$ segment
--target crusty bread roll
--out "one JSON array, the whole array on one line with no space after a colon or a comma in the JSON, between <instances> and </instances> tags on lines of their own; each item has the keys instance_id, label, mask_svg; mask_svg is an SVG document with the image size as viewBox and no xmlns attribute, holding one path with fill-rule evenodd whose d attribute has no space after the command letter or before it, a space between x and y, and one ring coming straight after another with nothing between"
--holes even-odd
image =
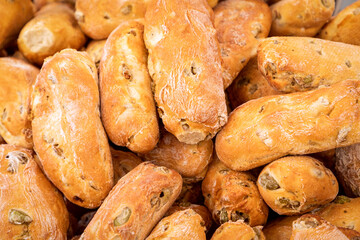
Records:
<instances>
[{"instance_id":1,"label":"crusty bread roll","mask_svg":"<svg viewBox=\"0 0 360 240\"><path fill-rule=\"evenodd\" d=\"M263 232L266 238L266 240L289 240L291 236L292 232L292 225L293 221L300 217L298 216L288 216L284 217L279 217L274 220L271 221L266 224L263 230Z\"/></svg>"},{"instance_id":2,"label":"crusty bread roll","mask_svg":"<svg viewBox=\"0 0 360 240\"><path fill-rule=\"evenodd\" d=\"M212 240L223 240L227 239L236 240L265 240L265 237L262 231L261 232L262 227L251 227L243 222L242 221L238 221L236 222L227 222L221 225L214 233L211 239Z\"/></svg>"},{"instance_id":3,"label":"crusty bread roll","mask_svg":"<svg viewBox=\"0 0 360 240\"><path fill-rule=\"evenodd\" d=\"M67 199L80 206L88 208L97 208L113 186L113 170L111 156L108 141L100 119L99 104L99 92L97 82L97 71L95 65L90 58L87 53L70 49L66 49L46 60L36 81L32 97L32 111L33 117L32 124L33 132L34 148L38 155L44 171L49 178L59 190L63 192Z\"/></svg>"},{"instance_id":4,"label":"crusty bread roll","mask_svg":"<svg viewBox=\"0 0 360 240\"><path fill-rule=\"evenodd\" d=\"M114 183L117 183L119 179L123 177L124 176L138 165L142 163L142 161L138 156L131 152L125 152L120 150L116 150L112 148L111 149L111 153L113 165L114 173Z\"/></svg>"},{"instance_id":5,"label":"crusty bread roll","mask_svg":"<svg viewBox=\"0 0 360 240\"><path fill-rule=\"evenodd\" d=\"M205 232L204 221L200 215L191 209L187 209L182 211L178 211L169 216L162 219L155 227L151 233L146 239L147 240L169 239L174 240L206 240L206 236Z\"/></svg>"},{"instance_id":6,"label":"crusty bread roll","mask_svg":"<svg viewBox=\"0 0 360 240\"><path fill-rule=\"evenodd\" d=\"M117 27L109 36L104 47L103 53L100 65L100 85L101 107L102 120L106 131L111 141L117 145L124 146L135 152L145 153L151 151L156 145L159 139L159 129L155 105L151 88L151 80L147 68L147 52L144 44L143 35L143 25L139 22L134 20L124 22Z\"/></svg>"},{"instance_id":7,"label":"crusty bread roll","mask_svg":"<svg viewBox=\"0 0 360 240\"><path fill-rule=\"evenodd\" d=\"M94 62L97 68L99 68L101 57L102 59L103 50L106 40L93 40L91 41L90 41L86 48L86 51Z\"/></svg>"},{"instance_id":8,"label":"crusty bread roll","mask_svg":"<svg viewBox=\"0 0 360 240\"><path fill-rule=\"evenodd\" d=\"M323 39L334 41L347 43L349 44L360 45L360 1L356 1L341 11L323 28L319 34L319 37Z\"/></svg>"},{"instance_id":9,"label":"crusty bread roll","mask_svg":"<svg viewBox=\"0 0 360 240\"><path fill-rule=\"evenodd\" d=\"M12 145L5 145L0 145L0 187L1 191L0 198L0 235L2 239L52 239L67 240L66 235L69 224L68 213L61 194L57 190L49 181L37 165L33 158L33 152L23 148Z\"/></svg>"},{"instance_id":10,"label":"crusty bread roll","mask_svg":"<svg viewBox=\"0 0 360 240\"><path fill-rule=\"evenodd\" d=\"M297 215L305 213L332 201L338 193L339 188L338 183L333 173L328 169L319 161L313 158L305 156L295 156L291 157L285 157L277 160L264 167L258 178L257 183L260 193L264 200L271 209L281 215Z\"/></svg>"},{"instance_id":11,"label":"crusty bread roll","mask_svg":"<svg viewBox=\"0 0 360 240\"><path fill-rule=\"evenodd\" d=\"M259 40L268 36L270 30L271 20L271 10L265 2L261 0L226 0L219 3L214 10L214 25L217 32L217 37L219 41L222 60L223 71L222 75L225 89L229 86L245 65L246 65L250 58L256 56L256 53Z\"/></svg>"},{"instance_id":12,"label":"crusty bread roll","mask_svg":"<svg viewBox=\"0 0 360 240\"><path fill-rule=\"evenodd\" d=\"M352 80L346 80L329 87L323 88L313 91L265 97L251 101L240 106L231 113L228 123L217 136L215 147L218 156L223 163L232 169L244 171L266 164L283 156L290 155L305 154L323 151L360 142L360 110L358 102L360 97L360 81Z\"/></svg>"},{"instance_id":13,"label":"crusty bread roll","mask_svg":"<svg viewBox=\"0 0 360 240\"><path fill-rule=\"evenodd\" d=\"M102 239L115 239L140 240L145 239L153 228L175 201L181 190L182 180L180 175L176 172L165 167L155 165L146 162L139 165L118 181L118 182L107 197L83 233L81 239L85 240Z\"/></svg>"},{"instance_id":14,"label":"crusty bread roll","mask_svg":"<svg viewBox=\"0 0 360 240\"><path fill-rule=\"evenodd\" d=\"M358 46L325 40L312 38L296 37L274 37L263 40L259 46L258 53L258 65L259 69L269 82L271 86L279 91L286 92L306 91L323 86L328 86L340 81L348 79L359 79L360 73L360 61L359 57L360 51L360 46Z\"/></svg>"},{"instance_id":15,"label":"crusty bread roll","mask_svg":"<svg viewBox=\"0 0 360 240\"><path fill-rule=\"evenodd\" d=\"M150 74L154 82L153 86L159 114L167 130L177 137L179 141L189 144L196 144L203 140L212 138L227 121L227 112L223 85L220 52L215 30L212 22L213 16L212 10L204 0L154 0L148 6L145 18L145 44L149 51L148 66Z\"/></svg>"},{"instance_id":16,"label":"crusty bread roll","mask_svg":"<svg viewBox=\"0 0 360 240\"><path fill-rule=\"evenodd\" d=\"M75 19L73 10L67 4L54 2L47 5L37 12L35 17L24 26L21 31L17 40L19 49L21 52L29 61L38 65L42 65L45 58L51 56L61 50L67 48L80 49L85 43L86 39Z\"/></svg>"},{"instance_id":17,"label":"crusty bread roll","mask_svg":"<svg viewBox=\"0 0 360 240\"><path fill-rule=\"evenodd\" d=\"M237 172L228 168L216 158L210 165L205 178L202 183L202 190L205 200L205 204L211 212L216 223L221 224L230 221L242 220L251 226L263 225L266 223L268 215L268 208L262 198L256 185L256 180L249 172Z\"/></svg>"},{"instance_id":18,"label":"crusty bread roll","mask_svg":"<svg viewBox=\"0 0 360 240\"><path fill-rule=\"evenodd\" d=\"M0 134L7 143L27 148L32 148L33 144L31 125L31 121L29 116L30 112L30 102L32 87L39 72L39 69L21 60L9 57L0 58L0 116L1 114L0 122Z\"/></svg>"},{"instance_id":19,"label":"crusty bread roll","mask_svg":"<svg viewBox=\"0 0 360 240\"><path fill-rule=\"evenodd\" d=\"M335 0L306 0L302 1L294 0L283 0L271 5L272 16L273 18L270 34L272 36L306 36L310 37L315 36L325 23L329 21L332 15L335 8Z\"/></svg>"}]
</instances>

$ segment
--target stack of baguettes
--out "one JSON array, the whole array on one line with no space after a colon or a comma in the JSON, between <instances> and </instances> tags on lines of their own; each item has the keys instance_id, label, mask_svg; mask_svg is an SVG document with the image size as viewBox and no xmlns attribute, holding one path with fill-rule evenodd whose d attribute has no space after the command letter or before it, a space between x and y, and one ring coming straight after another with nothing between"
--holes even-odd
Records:
<instances>
[{"instance_id":1,"label":"stack of baguettes","mask_svg":"<svg viewBox=\"0 0 360 240\"><path fill-rule=\"evenodd\" d=\"M300 239L360 239L360 1L355 2L334 16L334 0L199 0L23 0L0 0L0 162L0 239L28 239L151 240L166 239L205 240L272 239L277 240Z\"/></svg>"}]
</instances>

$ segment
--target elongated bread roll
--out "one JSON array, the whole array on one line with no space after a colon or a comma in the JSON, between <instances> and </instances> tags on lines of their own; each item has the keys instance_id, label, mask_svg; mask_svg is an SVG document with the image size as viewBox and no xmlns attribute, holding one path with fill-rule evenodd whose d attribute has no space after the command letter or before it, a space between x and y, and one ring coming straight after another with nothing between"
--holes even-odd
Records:
<instances>
[{"instance_id":1,"label":"elongated bread roll","mask_svg":"<svg viewBox=\"0 0 360 240\"><path fill-rule=\"evenodd\" d=\"M145 44L149 51L148 65L150 74L154 82L154 91L159 113L167 130L178 138L182 142L189 144L194 144L213 137L227 121L227 114L224 89L223 88L221 60L218 42L212 20L213 16L212 10L204 0L154 0L149 4L145 17Z\"/></svg>"},{"instance_id":2,"label":"elongated bread roll","mask_svg":"<svg viewBox=\"0 0 360 240\"><path fill-rule=\"evenodd\" d=\"M235 170L248 170L268 163L285 155L292 155L313 153L349 145L360 142L360 110L359 106L360 90L360 81L352 80L346 80L329 87L312 91L265 97L251 101L240 106L231 113L228 123L217 136L215 145L217 154L221 161L229 167Z\"/></svg>"}]
</instances>

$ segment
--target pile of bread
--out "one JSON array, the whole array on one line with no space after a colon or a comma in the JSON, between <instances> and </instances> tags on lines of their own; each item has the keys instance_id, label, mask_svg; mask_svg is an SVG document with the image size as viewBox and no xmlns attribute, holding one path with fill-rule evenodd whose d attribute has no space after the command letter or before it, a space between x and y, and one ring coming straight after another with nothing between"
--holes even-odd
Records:
<instances>
[{"instance_id":1,"label":"pile of bread","mask_svg":"<svg viewBox=\"0 0 360 240\"><path fill-rule=\"evenodd\" d=\"M360 239L360 1L355 2L334 16L335 0L230 0L80 0L0 0L0 209L0 239L63 239L140 240L173 239L186 240L335 239Z\"/></svg>"}]
</instances>

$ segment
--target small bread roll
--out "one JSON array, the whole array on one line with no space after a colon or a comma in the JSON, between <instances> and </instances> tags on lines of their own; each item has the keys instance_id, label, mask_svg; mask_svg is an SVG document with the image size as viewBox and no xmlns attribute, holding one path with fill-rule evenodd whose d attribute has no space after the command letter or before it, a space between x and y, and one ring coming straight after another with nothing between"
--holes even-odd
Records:
<instances>
[{"instance_id":1,"label":"small bread roll","mask_svg":"<svg viewBox=\"0 0 360 240\"><path fill-rule=\"evenodd\" d=\"M22 53L29 61L38 65L42 65L45 58L53 55L63 49L68 48L80 49L85 43L86 39L76 22L74 15L74 11L67 4L61 3L52 3L42 8L31 21L28 22L21 31L18 40L17 39L19 49Z\"/></svg>"},{"instance_id":2,"label":"small bread roll","mask_svg":"<svg viewBox=\"0 0 360 240\"><path fill-rule=\"evenodd\" d=\"M223 73L222 73L225 89L229 86L249 60L252 57L256 56L257 48L259 39L262 39L267 37L270 30L271 20L271 10L265 2L261 0L226 0L219 3L214 10L214 25L217 32L217 37L219 41L222 60L223 60Z\"/></svg>"},{"instance_id":3,"label":"small bread roll","mask_svg":"<svg viewBox=\"0 0 360 240\"><path fill-rule=\"evenodd\" d=\"M151 88L151 80L147 68L147 51L144 44L143 35L143 25L137 21L133 20L124 22L117 27L109 36L104 47L103 54L100 65L100 88L102 121L108 136L113 143L120 146L125 146L132 151L142 153L151 151L156 145L159 139L159 129L155 105Z\"/></svg>"},{"instance_id":4,"label":"small bread roll","mask_svg":"<svg viewBox=\"0 0 360 240\"><path fill-rule=\"evenodd\" d=\"M259 46L258 53L258 66L260 71L267 79L271 86L279 91L288 92L306 91L317 88L321 86L328 86L340 81L348 79L359 79L360 73L360 61L359 57L360 51L360 46L358 46L325 40L312 38L298 37L271 37L263 40Z\"/></svg>"},{"instance_id":5,"label":"small bread roll","mask_svg":"<svg viewBox=\"0 0 360 240\"><path fill-rule=\"evenodd\" d=\"M226 125L219 133L216 138L215 148L218 156L223 163L232 169L240 171L248 170L261 166L281 157L288 155L308 154L350 145L360 141L360 109L358 104L360 96L360 81L352 80L346 80L331 86L312 91L265 97L250 101L240 106L232 112Z\"/></svg>"},{"instance_id":6,"label":"small bread roll","mask_svg":"<svg viewBox=\"0 0 360 240\"><path fill-rule=\"evenodd\" d=\"M21 60L9 57L0 58L0 116L1 114L0 123L0 134L7 143L27 148L32 148L33 145L30 115L30 102L32 87L39 72L39 69Z\"/></svg>"},{"instance_id":7,"label":"small bread roll","mask_svg":"<svg viewBox=\"0 0 360 240\"><path fill-rule=\"evenodd\" d=\"M213 163L211 163L205 178L202 183L202 189L205 200L205 204L211 212L216 223L221 224L230 221L242 220L251 226L263 225L266 223L268 215L268 208L264 202L259 192L255 182L256 180L250 173L244 172L237 172L228 168L216 158Z\"/></svg>"},{"instance_id":8,"label":"small bread roll","mask_svg":"<svg viewBox=\"0 0 360 240\"><path fill-rule=\"evenodd\" d=\"M151 233L146 239L147 240L169 239L174 240L206 240L206 236L205 232L204 221L200 215L191 209L187 209L182 211L178 211L169 216L162 219L155 227Z\"/></svg>"},{"instance_id":9,"label":"small bread roll","mask_svg":"<svg viewBox=\"0 0 360 240\"><path fill-rule=\"evenodd\" d=\"M38 155L44 171L49 178L59 190L63 192L67 199L80 206L88 208L97 208L113 187L113 169L108 140L100 119L99 104L99 92L97 82L97 71L95 65L90 58L87 53L70 49L66 49L56 54L45 62L36 81L32 97L32 121L34 148Z\"/></svg>"},{"instance_id":10,"label":"small bread roll","mask_svg":"<svg viewBox=\"0 0 360 240\"><path fill-rule=\"evenodd\" d=\"M91 41L90 41L86 48L86 52L88 53L90 57L94 62L97 68L99 68L101 57L102 59L103 49L105 45L106 41L107 40L93 40Z\"/></svg>"},{"instance_id":11,"label":"small bread roll","mask_svg":"<svg viewBox=\"0 0 360 240\"><path fill-rule=\"evenodd\" d=\"M292 232L292 223L300 216L288 216L284 217L279 217L274 220L271 221L266 224L263 230L263 232L266 238L266 240L289 240L291 236Z\"/></svg>"},{"instance_id":12,"label":"small bread roll","mask_svg":"<svg viewBox=\"0 0 360 240\"><path fill-rule=\"evenodd\" d=\"M335 166L337 178L338 178L340 183L344 189L345 193L349 196L360 197L360 170L359 172L360 166L360 144L355 144L353 145L336 149L336 155Z\"/></svg>"},{"instance_id":13,"label":"small bread roll","mask_svg":"<svg viewBox=\"0 0 360 240\"><path fill-rule=\"evenodd\" d=\"M35 8L31 0L18 0L14 1L4 0L0 0L0 14L1 18L0 25L0 49L4 48L8 44L14 40L16 40L18 34L24 25L33 17Z\"/></svg>"},{"instance_id":14,"label":"small bread roll","mask_svg":"<svg viewBox=\"0 0 360 240\"><path fill-rule=\"evenodd\" d=\"M223 224L216 230L211 239L212 240L223 240L227 239L236 240L265 240L265 237L262 231L261 232L262 227L251 227L248 225L241 221L236 221L238 222L227 222Z\"/></svg>"},{"instance_id":15,"label":"small bread roll","mask_svg":"<svg viewBox=\"0 0 360 240\"><path fill-rule=\"evenodd\" d=\"M223 85L220 52L215 29L212 21L213 15L212 9L208 5L205 0L153 0L148 6L145 18L145 43L149 52L148 67L153 83L154 92L159 114L167 130L175 136L182 142L189 144L195 144L213 137L227 121L227 111Z\"/></svg>"},{"instance_id":16,"label":"small bread roll","mask_svg":"<svg viewBox=\"0 0 360 240\"><path fill-rule=\"evenodd\" d=\"M69 223L69 216L61 194L57 190L49 181L37 165L33 158L33 152L23 148L12 145L5 145L0 145L0 187L1 191L0 198L1 205L0 210L0 235L2 239L52 239L67 240L66 236Z\"/></svg>"},{"instance_id":17,"label":"small bread roll","mask_svg":"<svg viewBox=\"0 0 360 240\"><path fill-rule=\"evenodd\" d=\"M319 37L323 39L340 42L356 45L360 45L360 32L358 31L360 28L360 1L356 1L341 11L323 28L319 34Z\"/></svg>"},{"instance_id":18,"label":"small bread roll","mask_svg":"<svg viewBox=\"0 0 360 240\"><path fill-rule=\"evenodd\" d=\"M142 161L138 156L131 152L125 152L120 150L116 150L110 147L112 159L114 172L114 183L117 183L119 179L123 177L129 172L137 166L142 163Z\"/></svg>"},{"instance_id":19,"label":"small bread roll","mask_svg":"<svg viewBox=\"0 0 360 240\"><path fill-rule=\"evenodd\" d=\"M137 239L141 240L146 238L152 229L172 205L179 194L181 190L182 180L180 175L176 172L165 167L155 165L146 162L139 165L118 181L118 182L107 197L85 230L81 237L82 240L104 239L122 239L133 240Z\"/></svg>"},{"instance_id":20,"label":"small bread roll","mask_svg":"<svg viewBox=\"0 0 360 240\"><path fill-rule=\"evenodd\" d=\"M273 95L278 95L282 93L276 90L271 87L266 79L261 73L258 69L257 57L253 57L243 69L233 82L228 88L227 91L231 106L234 109L244 103L253 99L256 99L261 97Z\"/></svg>"},{"instance_id":21,"label":"small bread roll","mask_svg":"<svg viewBox=\"0 0 360 240\"><path fill-rule=\"evenodd\" d=\"M335 0L306 0L302 1L294 0L283 0L272 5L271 4L271 8L273 19L270 34L272 36L305 36L310 37L315 36L318 32L330 19L332 15L335 8Z\"/></svg>"},{"instance_id":22,"label":"small bread roll","mask_svg":"<svg viewBox=\"0 0 360 240\"><path fill-rule=\"evenodd\" d=\"M264 168L258 177L257 184L261 195L269 207L280 215L296 215L308 212L314 209L332 201L336 196L339 189L337 181L332 172L324 166L321 162L313 158L305 156L295 156L293 157L285 157L271 163Z\"/></svg>"}]
</instances>

